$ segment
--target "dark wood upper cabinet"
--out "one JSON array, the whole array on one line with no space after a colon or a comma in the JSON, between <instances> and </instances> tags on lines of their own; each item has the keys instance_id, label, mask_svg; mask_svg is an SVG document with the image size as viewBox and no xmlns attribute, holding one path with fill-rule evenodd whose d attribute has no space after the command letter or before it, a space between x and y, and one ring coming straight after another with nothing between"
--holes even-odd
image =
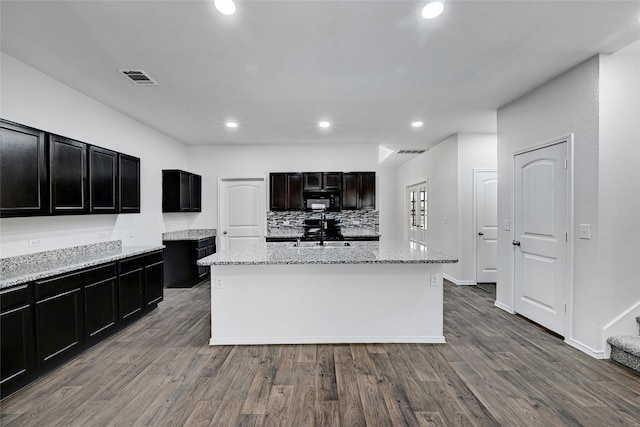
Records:
<instances>
[{"instance_id":1,"label":"dark wood upper cabinet","mask_svg":"<svg viewBox=\"0 0 640 427\"><path fill-rule=\"evenodd\" d=\"M323 176L322 172L303 172L304 191L308 191L321 190L323 189Z\"/></svg>"},{"instance_id":2,"label":"dark wood upper cabinet","mask_svg":"<svg viewBox=\"0 0 640 427\"><path fill-rule=\"evenodd\" d=\"M87 169L87 144L56 135L50 135L50 169L51 191L51 211L55 214L79 214L88 212Z\"/></svg>"},{"instance_id":3,"label":"dark wood upper cabinet","mask_svg":"<svg viewBox=\"0 0 640 427\"><path fill-rule=\"evenodd\" d=\"M202 188L201 177L202 176L180 170L163 170L162 187L163 203L162 201L163 212L201 212L201 192Z\"/></svg>"},{"instance_id":4,"label":"dark wood upper cabinet","mask_svg":"<svg viewBox=\"0 0 640 427\"><path fill-rule=\"evenodd\" d=\"M369 209L375 209L375 172L344 172L342 182L342 209L346 210Z\"/></svg>"},{"instance_id":5,"label":"dark wood upper cabinet","mask_svg":"<svg viewBox=\"0 0 640 427\"><path fill-rule=\"evenodd\" d=\"M342 187L342 172L323 172L323 189L328 190L340 190Z\"/></svg>"},{"instance_id":6,"label":"dark wood upper cabinet","mask_svg":"<svg viewBox=\"0 0 640 427\"><path fill-rule=\"evenodd\" d=\"M0 216L5 217L29 216L50 214L49 202L47 144L44 132L17 124L0 120Z\"/></svg>"},{"instance_id":7,"label":"dark wood upper cabinet","mask_svg":"<svg viewBox=\"0 0 640 427\"><path fill-rule=\"evenodd\" d=\"M270 210L302 210L304 206L303 197L303 173L270 173Z\"/></svg>"},{"instance_id":8,"label":"dark wood upper cabinet","mask_svg":"<svg viewBox=\"0 0 640 427\"><path fill-rule=\"evenodd\" d=\"M140 159L19 124L0 119L0 217L20 217L40 215L57 215L94 213L98 214L113 213L140 213Z\"/></svg>"},{"instance_id":9,"label":"dark wood upper cabinet","mask_svg":"<svg viewBox=\"0 0 640 427\"><path fill-rule=\"evenodd\" d=\"M341 190L342 180L342 172L303 172L304 185L303 190L306 191L322 191L326 190L333 191Z\"/></svg>"},{"instance_id":10,"label":"dark wood upper cabinet","mask_svg":"<svg viewBox=\"0 0 640 427\"><path fill-rule=\"evenodd\" d=\"M117 180L118 162L118 153L114 151L93 146L89 146L89 186L90 208L90 213L116 213L118 208L117 197L118 184Z\"/></svg>"},{"instance_id":11,"label":"dark wood upper cabinet","mask_svg":"<svg viewBox=\"0 0 640 427\"><path fill-rule=\"evenodd\" d=\"M135 157L124 154L119 154L119 168L118 209L119 213L140 213L140 159Z\"/></svg>"}]
</instances>

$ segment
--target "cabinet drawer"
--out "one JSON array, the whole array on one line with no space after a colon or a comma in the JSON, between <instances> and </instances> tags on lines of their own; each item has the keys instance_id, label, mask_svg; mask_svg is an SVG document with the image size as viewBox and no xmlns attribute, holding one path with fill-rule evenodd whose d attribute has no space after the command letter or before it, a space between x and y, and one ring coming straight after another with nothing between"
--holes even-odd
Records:
<instances>
[{"instance_id":1,"label":"cabinet drawer","mask_svg":"<svg viewBox=\"0 0 640 427\"><path fill-rule=\"evenodd\" d=\"M163 261L163 255L162 250L138 256L121 261L120 262L120 273L122 274L126 273L143 268L147 265L158 263Z\"/></svg>"},{"instance_id":2,"label":"cabinet drawer","mask_svg":"<svg viewBox=\"0 0 640 427\"><path fill-rule=\"evenodd\" d=\"M102 281L116 276L116 267L114 262L106 265L100 266L61 276L51 279L37 281L35 285L35 295L36 299L63 292L73 289L81 287L87 284Z\"/></svg>"},{"instance_id":3,"label":"cabinet drawer","mask_svg":"<svg viewBox=\"0 0 640 427\"><path fill-rule=\"evenodd\" d=\"M26 284L1 290L0 293L0 311L6 311L7 309L28 303L31 297L31 284Z\"/></svg>"},{"instance_id":4,"label":"cabinet drawer","mask_svg":"<svg viewBox=\"0 0 640 427\"><path fill-rule=\"evenodd\" d=\"M214 245L215 245L215 238L205 238L207 239L202 239L197 242L197 247L198 249L209 246Z\"/></svg>"}]
</instances>

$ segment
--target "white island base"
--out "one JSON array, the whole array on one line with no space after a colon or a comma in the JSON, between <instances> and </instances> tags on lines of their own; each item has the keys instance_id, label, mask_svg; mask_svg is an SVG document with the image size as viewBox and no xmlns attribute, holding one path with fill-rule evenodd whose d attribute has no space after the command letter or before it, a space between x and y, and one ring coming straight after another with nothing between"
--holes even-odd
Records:
<instances>
[{"instance_id":1,"label":"white island base","mask_svg":"<svg viewBox=\"0 0 640 427\"><path fill-rule=\"evenodd\" d=\"M385 264L221 265L211 265L211 345L264 344L354 343L444 343L443 328L443 299L442 264L434 263Z\"/></svg>"}]
</instances>

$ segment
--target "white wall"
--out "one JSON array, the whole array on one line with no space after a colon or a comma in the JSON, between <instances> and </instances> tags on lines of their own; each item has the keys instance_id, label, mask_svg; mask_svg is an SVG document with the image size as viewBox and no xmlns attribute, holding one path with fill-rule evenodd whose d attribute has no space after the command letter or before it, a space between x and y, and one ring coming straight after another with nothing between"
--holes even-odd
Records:
<instances>
[{"instance_id":1,"label":"white wall","mask_svg":"<svg viewBox=\"0 0 640 427\"><path fill-rule=\"evenodd\" d=\"M496 169L497 165L497 134L460 133L458 137L458 250L459 262L454 276L458 284L475 284L474 249L477 237L474 231L474 179L473 172L474 168Z\"/></svg>"},{"instance_id":2,"label":"white wall","mask_svg":"<svg viewBox=\"0 0 640 427\"><path fill-rule=\"evenodd\" d=\"M398 167L397 192L397 201L399 218L398 223L402 224L403 239L408 239L408 209L406 199L406 191L407 187L427 180L427 217L428 247L454 257L458 257L458 201L457 197L458 183L457 163L458 159L458 135L454 135L434 146L428 151L414 158ZM445 264L444 269L444 274L450 277L455 277L459 268L458 264Z\"/></svg>"},{"instance_id":3,"label":"white wall","mask_svg":"<svg viewBox=\"0 0 640 427\"><path fill-rule=\"evenodd\" d=\"M634 307L627 316L622 318L614 330L606 331L601 338L603 342L609 335L622 334L637 334L637 324L633 316L640 314L640 40L614 54L600 56L600 91L599 198L599 214L598 257L601 309L605 323L609 323L622 313Z\"/></svg>"},{"instance_id":4,"label":"white wall","mask_svg":"<svg viewBox=\"0 0 640 427\"><path fill-rule=\"evenodd\" d=\"M475 244L475 236L473 232L473 168L496 168L497 156L496 151L497 139L495 134L459 133L448 138L417 157L398 167L397 199L399 220L397 222L402 225L403 238L408 240L406 187L428 180L428 243L430 247L458 259L458 263L444 266L444 272L447 278L457 284L474 284L474 269L473 252Z\"/></svg>"},{"instance_id":5,"label":"white wall","mask_svg":"<svg viewBox=\"0 0 640 427\"><path fill-rule=\"evenodd\" d=\"M538 145L548 140L574 133L574 229L579 224L591 224L592 240L579 239L576 230L569 230L574 245L573 300L567 301L572 325L564 338L569 342L585 350L596 352L600 346L596 331L602 324L602 316L599 309L601 293L597 277L597 250L599 229L598 208L598 176L599 106L598 97L599 57L594 57L555 78L515 101L498 110L498 207L499 225L505 220L510 220L512 224L513 154L517 150ZM505 309L513 310L513 296L512 267L513 261L512 232L500 229L498 236L498 271L497 304Z\"/></svg>"},{"instance_id":6,"label":"white wall","mask_svg":"<svg viewBox=\"0 0 640 427\"><path fill-rule=\"evenodd\" d=\"M135 156L141 158L141 213L122 215L89 215L21 218L5 218L0 220L0 256L6 257L108 240L121 239L126 246L161 244L161 233L166 230L161 208L161 169L178 168L187 169L187 153L184 145L56 81L10 56L2 52L0 85L2 97L0 112L2 118ZM168 223L179 229L191 219L183 215L168 218ZM31 239L41 239L42 247L29 248L27 242ZM97 238L100 232L106 232L108 237L104 239Z\"/></svg>"},{"instance_id":7,"label":"white wall","mask_svg":"<svg viewBox=\"0 0 640 427\"><path fill-rule=\"evenodd\" d=\"M394 169L378 167L378 146L370 144L355 144L297 145L283 144L281 145L235 145L193 146L189 148L189 171L203 176L203 189L202 214L198 216L192 224L193 228L217 227L217 189L219 177L263 176L268 182L268 173L273 172L338 171L376 171L376 206L380 214L380 232L383 238L390 238L397 234L395 221L396 217L395 192L396 174Z\"/></svg>"}]
</instances>

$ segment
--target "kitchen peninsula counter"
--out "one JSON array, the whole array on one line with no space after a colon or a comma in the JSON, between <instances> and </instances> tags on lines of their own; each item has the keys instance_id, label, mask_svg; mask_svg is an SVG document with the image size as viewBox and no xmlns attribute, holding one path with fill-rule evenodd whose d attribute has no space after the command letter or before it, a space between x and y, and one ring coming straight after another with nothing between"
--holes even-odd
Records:
<instances>
[{"instance_id":1,"label":"kitchen peninsula counter","mask_svg":"<svg viewBox=\"0 0 640 427\"><path fill-rule=\"evenodd\" d=\"M443 343L443 313L442 264L458 261L431 249L414 249L407 243L371 242L354 242L345 247L293 247L291 242L279 243L266 243L242 250L222 252L199 260L198 265L211 266L211 345L325 343Z\"/></svg>"}]
</instances>

